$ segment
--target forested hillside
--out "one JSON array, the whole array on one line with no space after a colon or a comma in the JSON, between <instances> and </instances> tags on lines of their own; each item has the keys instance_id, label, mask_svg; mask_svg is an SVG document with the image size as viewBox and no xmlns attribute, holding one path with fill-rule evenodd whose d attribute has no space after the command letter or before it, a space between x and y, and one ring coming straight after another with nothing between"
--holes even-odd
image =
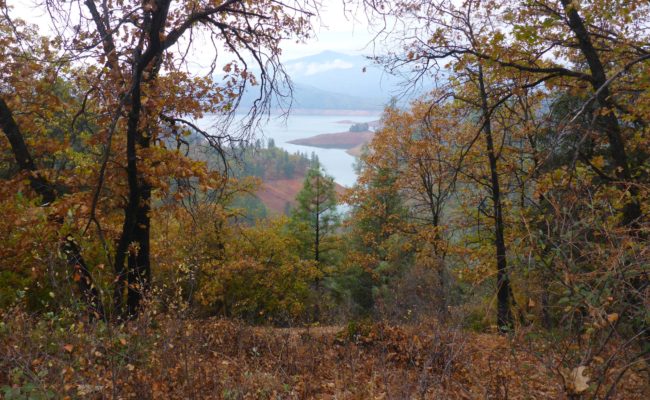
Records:
<instances>
[{"instance_id":1,"label":"forested hillside","mask_svg":"<svg viewBox=\"0 0 650 400\"><path fill-rule=\"evenodd\" d=\"M288 214L290 209L295 203L295 198L301 186L307 171L312 164L318 163L318 159L313 155L309 157L305 154L300 153L290 154L286 150L276 147L273 139L269 139L265 146L259 138L254 143L231 149L229 164L232 169L232 175L238 179L257 178L255 186L250 193L242 193L234 202L234 206L241 206L248 217L258 218L267 216L270 212L276 214Z\"/></svg>"},{"instance_id":2,"label":"forested hillside","mask_svg":"<svg viewBox=\"0 0 650 400\"><path fill-rule=\"evenodd\" d=\"M144 0L47 0L27 13L20 1L0 0L0 339L0 397L8 399L157 398L196 399L648 399L650 393L650 4L643 0L493 0L343 0L335 5L373 32L369 59L411 94L434 87L406 105L396 99L385 106L380 123L352 127L369 142L358 150L357 183L344 191L314 157L289 153L258 136L272 108L291 99L292 83L283 62L284 45L314 41L326 3L318 0ZM51 30L31 20L37 11L51 23ZM200 128L207 114L215 120L209 129Z\"/></svg>"}]
</instances>

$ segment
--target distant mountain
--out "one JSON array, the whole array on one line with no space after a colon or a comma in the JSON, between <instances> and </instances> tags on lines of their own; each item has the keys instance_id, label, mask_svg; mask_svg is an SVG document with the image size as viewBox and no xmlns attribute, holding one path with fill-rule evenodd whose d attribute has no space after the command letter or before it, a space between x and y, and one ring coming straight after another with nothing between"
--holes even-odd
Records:
<instances>
[{"instance_id":1,"label":"distant mountain","mask_svg":"<svg viewBox=\"0 0 650 400\"><path fill-rule=\"evenodd\" d=\"M358 96L333 92L296 82L294 85L294 92L293 107L297 109L358 110L381 110L385 105L388 102L379 96Z\"/></svg>"},{"instance_id":2,"label":"distant mountain","mask_svg":"<svg viewBox=\"0 0 650 400\"><path fill-rule=\"evenodd\" d=\"M293 81L298 85L314 87L321 90L355 97L380 99L383 106L387 103L391 97L399 93L399 79L382 71L381 67L376 65L370 60L362 56L353 56L330 51L326 51L319 54L285 62L284 66Z\"/></svg>"},{"instance_id":3,"label":"distant mountain","mask_svg":"<svg viewBox=\"0 0 650 400\"><path fill-rule=\"evenodd\" d=\"M293 108L297 110L357 110L380 111L387 105L392 97L400 93L400 79L385 73L382 69L363 56L353 56L330 51L326 51L315 55L296 59L285 62L284 66L294 85L293 100ZM253 92L245 94L242 104L243 108L250 105L254 99Z\"/></svg>"}]
</instances>

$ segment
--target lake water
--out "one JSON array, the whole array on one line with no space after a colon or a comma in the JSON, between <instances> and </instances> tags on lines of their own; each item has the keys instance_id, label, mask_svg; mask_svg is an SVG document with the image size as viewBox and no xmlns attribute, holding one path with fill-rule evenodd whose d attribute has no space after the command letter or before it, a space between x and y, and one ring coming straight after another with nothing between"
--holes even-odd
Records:
<instances>
[{"instance_id":1,"label":"lake water","mask_svg":"<svg viewBox=\"0 0 650 400\"><path fill-rule=\"evenodd\" d=\"M315 153L326 172L333 177L337 183L347 187L354 185L357 177L354 169L355 157L348 154L343 149L326 149L308 146L304 146L286 143L293 140L310 137L318 134L344 132L348 130L352 123L340 123L340 121L351 121L358 123L376 121L380 116L321 115L291 115L286 119L282 117L272 117L268 122L264 123L261 132L257 132L256 136L265 142L271 138L275 141L275 145L292 153L299 152L308 154ZM198 124L203 128L209 128L215 119L208 116Z\"/></svg>"}]
</instances>

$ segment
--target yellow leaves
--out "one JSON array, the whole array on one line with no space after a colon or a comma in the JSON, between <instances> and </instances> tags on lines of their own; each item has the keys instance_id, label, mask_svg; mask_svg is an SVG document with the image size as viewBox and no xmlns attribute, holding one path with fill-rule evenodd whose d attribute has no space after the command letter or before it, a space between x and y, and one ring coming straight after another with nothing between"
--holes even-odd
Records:
<instances>
[{"instance_id":1,"label":"yellow leaves","mask_svg":"<svg viewBox=\"0 0 650 400\"><path fill-rule=\"evenodd\" d=\"M612 313L607 315L607 321L611 324L615 323L619 318L619 314L617 313Z\"/></svg>"},{"instance_id":2,"label":"yellow leaves","mask_svg":"<svg viewBox=\"0 0 650 400\"><path fill-rule=\"evenodd\" d=\"M603 169L605 165L605 160L604 156L600 155L593 158L592 157L591 163L596 167L600 169Z\"/></svg>"},{"instance_id":3,"label":"yellow leaves","mask_svg":"<svg viewBox=\"0 0 650 400\"><path fill-rule=\"evenodd\" d=\"M494 34L492 39L494 43L498 44L504 40L505 39L505 35L501 32L499 31Z\"/></svg>"}]
</instances>

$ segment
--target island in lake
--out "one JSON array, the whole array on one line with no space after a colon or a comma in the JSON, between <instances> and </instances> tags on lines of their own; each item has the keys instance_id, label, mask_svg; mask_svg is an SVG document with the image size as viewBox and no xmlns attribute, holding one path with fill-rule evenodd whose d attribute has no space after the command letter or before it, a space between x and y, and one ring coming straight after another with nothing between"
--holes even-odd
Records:
<instances>
[{"instance_id":1,"label":"island in lake","mask_svg":"<svg viewBox=\"0 0 650 400\"><path fill-rule=\"evenodd\" d=\"M375 129L379 123L374 121L369 123L355 123L351 126L349 131L345 132L322 134L300 139L289 141L292 144L324 148L345 149L347 153L356 157L360 156L363 146L369 143L374 136L374 132L370 129Z\"/></svg>"}]
</instances>

